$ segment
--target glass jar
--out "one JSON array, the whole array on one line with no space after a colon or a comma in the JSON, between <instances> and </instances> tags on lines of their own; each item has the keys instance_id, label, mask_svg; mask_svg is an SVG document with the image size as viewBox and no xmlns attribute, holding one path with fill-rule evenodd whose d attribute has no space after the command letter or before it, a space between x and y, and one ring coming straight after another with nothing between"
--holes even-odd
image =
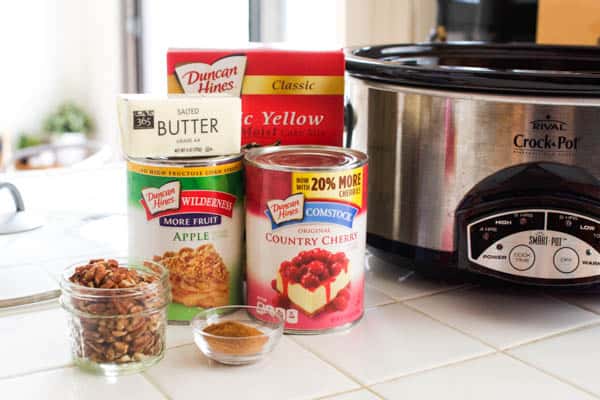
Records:
<instances>
[{"instance_id":1,"label":"glass jar","mask_svg":"<svg viewBox=\"0 0 600 400\"><path fill-rule=\"evenodd\" d=\"M75 364L84 369L106 375L116 375L141 371L160 361L164 357L167 316L166 308L170 301L170 290L168 272L163 266L155 262L120 259L115 259L119 267L136 270L137 274L153 280L152 282L125 288L97 288L84 286L70 281L77 268L89 264L85 262L72 265L63 272L60 284L62 291L60 302L62 306L69 314L68 322L72 346L72 353Z\"/></svg>"}]
</instances>

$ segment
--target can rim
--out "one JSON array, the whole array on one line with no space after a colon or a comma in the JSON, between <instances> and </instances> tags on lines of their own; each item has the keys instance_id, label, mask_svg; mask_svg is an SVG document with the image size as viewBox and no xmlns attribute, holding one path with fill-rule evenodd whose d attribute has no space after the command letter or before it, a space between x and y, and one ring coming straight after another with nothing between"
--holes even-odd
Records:
<instances>
[{"instance_id":1,"label":"can rim","mask_svg":"<svg viewBox=\"0 0 600 400\"><path fill-rule=\"evenodd\" d=\"M259 168L268 170L288 172L299 171L332 171L347 170L363 166L368 163L368 155L358 150L334 146L314 145L284 145L282 146L268 146L251 149L244 154L244 163ZM277 164L269 164L258 160L258 157L269 154L276 154L283 151L294 152L322 151L323 153L328 152L351 157L351 161L343 164L331 166L296 166Z\"/></svg>"},{"instance_id":2,"label":"can rim","mask_svg":"<svg viewBox=\"0 0 600 400\"><path fill-rule=\"evenodd\" d=\"M181 157L159 157L153 158L146 157L142 158L138 157L128 157L126 158L128 162L139 164L155 166L176 167L198 167L219 165L240 160L244 157L243 152L230 155L225 155L206 157L197 157L193 158Z\"/></svg>"}]
</instances>

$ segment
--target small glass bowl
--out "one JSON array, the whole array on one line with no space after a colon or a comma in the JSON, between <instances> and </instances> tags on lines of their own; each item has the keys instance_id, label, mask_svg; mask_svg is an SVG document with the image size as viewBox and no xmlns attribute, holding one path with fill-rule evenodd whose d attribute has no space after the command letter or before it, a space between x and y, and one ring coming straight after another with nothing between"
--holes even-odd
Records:
<instances>
[{"instance_id":1,"label":"small glass bowl","mask_svg":"<svg viewBox=\"0 0 600 400\"><path fill-rule=\"evenodd\" d=\"M241 365L258 361L273 350L283 333L284 321L276 312L261 309L260 319L256 318L258 307L235 305L229 306L217 307L205 310L196 315L191 322L195 342L204 355L209 358L224 364L235 365ZM262 335L250 336L240 336L236 337L215 335L204 331L206 327L226 321L234 321L261 331Z\"/></svg>"},{"instance_id":2,"label":"small glass bowl","mask_svg":"<svg viewBox=\"0 0 600 400\"><path fill-rule=\"evenodd\" d=\"M144 260L116 258L119 267L134 269L139 273L156 277L156 282L147 285L128 288L114 289L91 288L72 283L69 279L78 267L89 263L85 261L73 265L64 270L60 282L62 293L60 300L62 306L69 314L68 321L73 359L76 365L85 370L108 376L112 376L140 372L160 361L164 357L166 327L167 321L166 308L170 300L170 289L167 270L160 264Z\"/></svg>"}]
</instances>

